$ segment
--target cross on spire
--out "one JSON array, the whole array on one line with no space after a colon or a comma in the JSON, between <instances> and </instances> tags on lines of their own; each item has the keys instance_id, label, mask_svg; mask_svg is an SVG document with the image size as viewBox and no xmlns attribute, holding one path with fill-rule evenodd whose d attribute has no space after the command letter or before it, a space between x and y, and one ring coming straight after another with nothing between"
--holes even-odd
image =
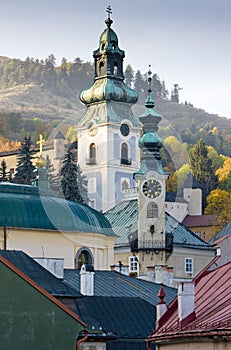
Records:
<instances>
[{"instance_id":1,"label":"cross on spire","mask_svg":"<svg viewBox=\"0 0 231 350\"><path fill-rule=\"evenodd\" d=\"M106 24L108 28L110 28L112 23L113 23L113 22L110 17L111 13L112 15L112 10L110 5L109 5L106 10L107 14L108 12L108 17L105 21Z\"/></svg>"},{"instance_id":2,"label":"cross on spire","mask_svg":"<svg viewBox=\"0 0 231 350\"><path fill-rule=\"evenodd\" d=\"M112 10L110 5L109 5L106 10L106 11L108 14L108 19L110 19L110 14L112 14Z\"/></svg>"},{"instance_id":3,"label":"cross on spire","mask_svg":"<svg viewBox=\"0 0 231 350\"><path fill-rule=\"evenodd\" d=\"M42 148L45 143L45 138L44 140L41 133L39 136L39 141L35 142L38 144L40 148L39 156L41 157L42 155Z\"/></svg>"}]
</instances>

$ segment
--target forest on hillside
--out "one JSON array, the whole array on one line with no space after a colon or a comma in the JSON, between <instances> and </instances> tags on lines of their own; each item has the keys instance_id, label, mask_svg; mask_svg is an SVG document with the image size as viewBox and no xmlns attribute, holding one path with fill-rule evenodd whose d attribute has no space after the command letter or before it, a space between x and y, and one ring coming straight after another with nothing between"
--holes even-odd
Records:
<instances>
[{"instance_id":1,"label":"forest on hillside","mask_svg":"<svg viewBox=\"0 0 231 350\"><path fill-rule=\"evenodd\" d=\"M25 60L0 57L0 90L20 85L33 83L46 88L57 96L69 97L71 93L77 96L81 90L91 85L93 81L94 71L93 63L87 62L83 62L78 56L73 62L69 62L66 58L63 58L60 65L56 65L56 59L53 54L42 60L35 59L29 57ZM181 130L179 130L179 135L183 141L190 145L194 145L201 138L205 141L207 145L215 148L217 152L227 156L231 156L231 134L229 129L220 127L212 121L204 121L200 117L200 125L192 118L190 118L190 122ZM20 113L10 112L0 113L0 135L10 135L12 139L16 139L20 140L26 134L30 134L33 141L38 140L38 136L41 132L47 138L55 124L55 120L49 124L45 122L38 117L31 119L24 119ZM152 79L152 87L154 99L158 100L158 106L169 100L169 108L173 110L176 105L179 104L179 86L175 84L170 94L166 88L164 80L159 78L158 74L153 74ZM125 83L129 86L135 88L143 100L146 98L147 84L147 77L145 73L143 76L139 70L135 72L129 64L124 71ZM183 114L191 110L193 115L193 107L191 103L185 101L185 108L182 112ZM173 113L172 122L168 129L175 126L176 117L183 117ZM3 151L2 147L6 148L5 141L0 144L0 151ZM171 131L165 130L164 133L168 136ZM71 103L67 103L66 108L71 107ZM10 149L14 148L14 144L10 144Z\"/></svg>"}]
</instances>

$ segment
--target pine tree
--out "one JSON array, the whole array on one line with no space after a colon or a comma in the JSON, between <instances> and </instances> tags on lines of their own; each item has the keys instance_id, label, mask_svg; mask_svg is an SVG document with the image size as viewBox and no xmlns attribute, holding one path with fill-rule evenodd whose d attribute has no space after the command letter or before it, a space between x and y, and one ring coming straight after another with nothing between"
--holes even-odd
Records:
<instances>
[{"instance_id":1,"label":"pine tree","mask_svg":"<svg viewBox=\"0 0 231 350\"><path fill-rule=\"evenodd\" d=\"M126 85L130 87L130 89L134 80L134 72L131 66L132 65L128 65L126 68L125 73L125 81Z\"/></svg>"},{"instance_id":2,"label":"pine tree","mask_svg":"<svg viewBox=\"0 0 231 350\"><path fill-rule=\"evenodd\" d=\"M213 166L212 161L208 156L208 149L205 142L201 138L196 144L190 151L191 165L192 173L196 180L201 184L202 188L202 208L204 209L206 205L206 198L212 190L216 188L218 184L218 178L215 173Z\"/></svg>"},{"instance_id":3,"label":"pine tree","mask_svg":"<svg viewBox=\"0 0 231 350\"><path fill-rule=\"evenodd\" d=\"M32 162L33 158L34 160L33 154L35 153L31 148L32 145L30 137L25 136L23 141L21 142L21 146L19 150L19 153L17 157L17 161L16 172L15 176L13 180L14 183L31 185L32 180L35 180L36 177L35 170L36 169Z\"/></svg>"},{"instance_id":4,"label":"pine tree","mask_svg":"<svg viewBox=\"0 0 231 350\"><path fill-rule=\"evenodd\" d=\"M0 172L0 180L1 182L5 182L9 181L9 174L6 170L7 166L6 167L6 163L4 159L1 163Z\"/></svg>"},{"instance_id":5,"label":"pine tree","mask_svg":"<svg viewBox=\"0 0 231 350\"><path fill-rule=\"evenodd\" d=\"M76 154L69 146L66 154L65 154L63 162L63 166L61 170L61 185L64 197L69 200L77 202L87 203L87 183L86 176L83 176L79 165L77 165L77 159Z\"/></svg>"},{"instance_id":6,"label":"pine tree","mask_svg":"<svg viewBox=\"0 0 231 350\"><path fill-rule=\"evenodd\" d=\"M144 88L145 82L140 70L138 70L135 75L134 81L134 85L135 89L137 92L142 92L146 90Z\"/></svg>"}]
</instances>

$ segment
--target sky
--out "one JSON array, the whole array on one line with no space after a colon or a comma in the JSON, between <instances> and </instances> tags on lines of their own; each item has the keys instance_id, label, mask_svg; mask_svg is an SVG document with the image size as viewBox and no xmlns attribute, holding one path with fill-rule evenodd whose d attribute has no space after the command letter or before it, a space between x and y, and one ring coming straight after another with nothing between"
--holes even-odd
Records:
<instances>
[{"instance_id":1,"label":"sky","mask_svg":"<svg viewBox=\"0 0 231 350\"><path fill-rule=\"evenodd\" d=\"M98 48L100 34L105 30L106 9L109 4L112 9L113 30L117 33L119 40L119 47L125 51L124 67L130 64L135 71L140 70L143 74L147 72L150 64L153 73L157 73L162 81L164 78L166 86L170 93L174 83L182 88L180 92L180 102L190 102L196 107L223 117L231 118L231 0L80 0L41 0L37 1L29 0L0 0L0 56L24 59L31 57L42 59L53 53L59 64L63 56L72 61L78 56L84 61L93 61L92 52Z\"/></svg>"}]
</instances>

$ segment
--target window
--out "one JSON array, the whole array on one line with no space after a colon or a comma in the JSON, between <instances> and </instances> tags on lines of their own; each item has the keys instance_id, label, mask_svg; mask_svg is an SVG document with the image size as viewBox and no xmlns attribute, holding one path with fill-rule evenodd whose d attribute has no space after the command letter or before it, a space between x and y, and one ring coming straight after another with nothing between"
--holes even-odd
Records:
<instances>
[{"instance_id":1,"label":"window","mask_svg":"<svg viewBox=\"0 0 231 350\"><path fill-rule=\"evenodd\" d=\"M158 205L156 203L152 202L148 204L147 209L147 218L158 218Z\"/></svg>"},{"instance_id":2,"label":"window","mask_svg":"<svg viewBox=\"0 0 231 350\"><path fill-rule=\"evenodd\" d=\"M129 259L129 273L138 272L138 261L136 256L130 256Z\"/></svg>"},{"instance_id":3,"label":"window","mask_svg":"<svg viewBox=\"0 0 231 350\"><path fill-rule=\"evenodd\" d=\"M91 143L93 144L90 144L89 149L89 159L87 159L87 163L88 165L92 165L96 164L96 147L95 143Z\"/></svg>"},{"instance_id":4,"label":"window","mask_svg":"<svg viewBox=\"0 0 231 350\"><path fill-rule=\"evenodd\" d=\"M122 192L126 191L129 187L129 181L127 179L123 179L125 180L122 180L122 183L121 188Z\"/></svg>"},{"instance_id":5,"label":"window","mask_svg":"<svg viewBox=\"0 0 231 350\"><path fill-rule=\"evenodd\" d=\"M189 273L192 274L193 272L193 259L191 258L185 258L185 273Z\"/></svg>"},{"instance_id":6,"label":"window","mask_svg":"<svg viewBox=\"0 0 231 350\"><path fill-rule=\"evenodd\" d=\"M131 165L131 161L128 157L128 145L126 143L122 143L121 148L121 164L130 165Z\"/></svg>"},{"instance_id":7,"label":"window","mask_svg":"<svg viewBox=\"0 0 231 350\"><path fill-rule=\"evenodd\" d=\"M99 70L100 76L104 71L104 64L105 63L101 62L100 61Z\"/></svg>"},{"instance_id":8,"label":"window","mask_svg":"<svg viewBox=\"0 0 231 350\"><path fill-rule=\"evenodd\" d=\"M116 61L114 64L114 68L113 75L116 76L118 75L118 66Z\"/></svg>"},{"instance_id":9,"label":"window","mask_svg":"<svg viewBox=\"0 0 231 350\"><path fill-rule=\"evenodd\" d=\"M86 247L87 248L82 248L77 252L75 262L75 267L76 269L80 269L83 264L88 264L92 265L93 263L93 259L91 251Z\"/></svg>"}]
</instances>

